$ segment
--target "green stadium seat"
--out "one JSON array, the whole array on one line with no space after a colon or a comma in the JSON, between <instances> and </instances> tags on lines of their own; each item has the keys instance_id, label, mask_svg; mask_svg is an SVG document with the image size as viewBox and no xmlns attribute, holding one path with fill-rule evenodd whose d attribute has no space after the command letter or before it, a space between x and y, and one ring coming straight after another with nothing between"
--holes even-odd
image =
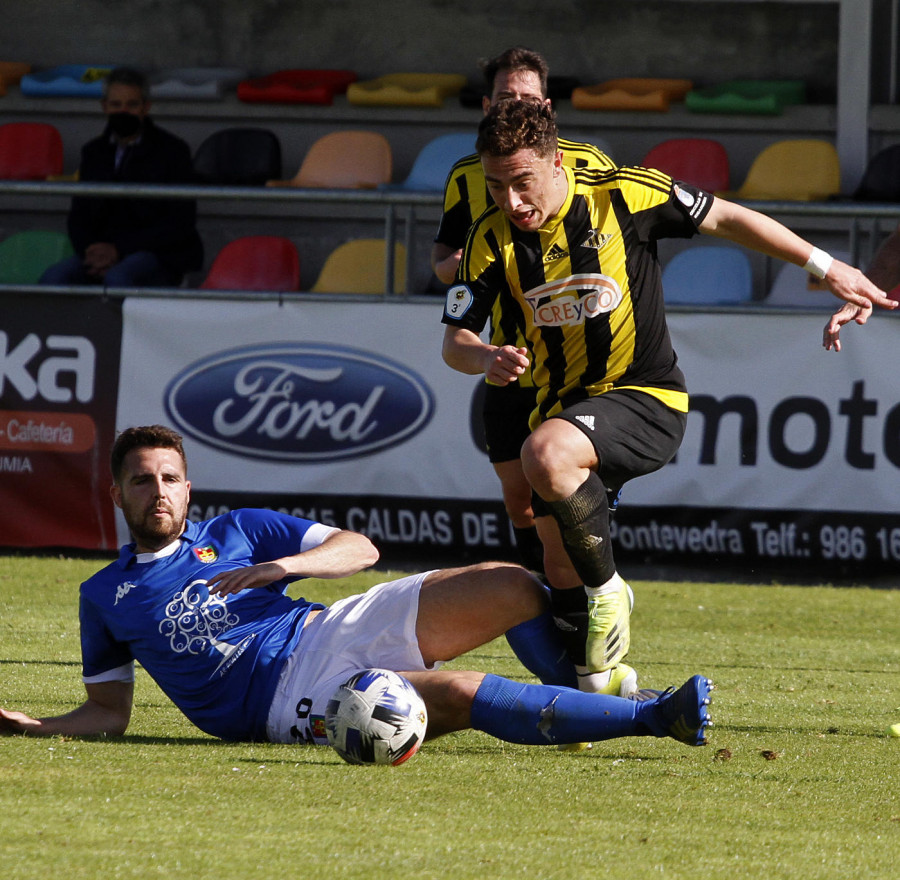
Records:
<instances>
[{"instance_id":1,"label":"green stadium seat","mask_svg":"<svg viewBox=\"0 0 900 880\"><path fill-rule=\"evenodd\" d=\"M74 254L74 250L66 233L48 230L28 230L12 234L0 243L0 284L37 284L45 270L57 262Z\"/></svg>"}]
</instances>

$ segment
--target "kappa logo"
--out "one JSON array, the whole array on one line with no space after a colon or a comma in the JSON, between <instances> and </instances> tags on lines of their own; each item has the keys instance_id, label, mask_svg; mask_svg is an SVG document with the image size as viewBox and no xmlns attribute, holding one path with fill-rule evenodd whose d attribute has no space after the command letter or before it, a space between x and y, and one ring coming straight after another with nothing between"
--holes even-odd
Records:
<instances>
[{"instance_id":1,"label":"kappa logo","mask_svg":"<svg viewBox=\"0 0 900 880\"><path fill-rule=\"evenodd\" d=\"M114 607L122 599L133 589L138 586L132 582L126 582L119 585L116 590L116 598L114 603Z\"/></svg>"},{"instance_id":2,"label":"kappa logo","mask_svg":"<svg viewBox=\"0 0 900 880\"><path fill-rule=\"evenodd\" d=\"M603 248L613 236L612 233L600 233L597 229L593 229L587 239L582 243L581 247L598 250Z\"/></svg>"},{"instance_id":3,"label":"kappa logo","mask_svg":"<svg viewBox=\"0 0 900 880\"><path fill-rule=\"evenodd\" d=\"M545 264L569 257L569 253L560 247L559 244L554 243L543 257L543 261Z\"/></svg>"},{"instance_id":4,"label":"kappa logo","mask_svg":"<svg viewBox=\"0 0 900 880\"><path fill-rule=\"evenodd\" d=\"M595 430L595 417L591 415L579 415L574 418L587 427L588 430L593 431Z\"/></svg>"}]
</instances>

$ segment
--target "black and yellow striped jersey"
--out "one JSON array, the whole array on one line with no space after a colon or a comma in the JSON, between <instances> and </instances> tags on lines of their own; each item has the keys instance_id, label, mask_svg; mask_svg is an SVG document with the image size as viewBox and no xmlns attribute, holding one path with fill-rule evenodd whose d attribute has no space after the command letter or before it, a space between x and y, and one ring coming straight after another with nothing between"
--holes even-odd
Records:
<instances>
[{"instance_id":1,"label":"black and yellow striped jersey","mask_svg":"<svg viewBox=\"0 0 900 880\"><path fill-rule=\"evenodd\" d=\"M656 241L661 238L694 236L713 201L708 193L674 181L662 172L638 167L623 167L607 171L566 168L568 195L558 214L536 231L525 232L514 226L497 206L485 211L469 232L456 282L448 292L443 322L479 333L498 306L503 321L514 323L529 348L538 404L531 421L532 428L568 405L615 388L640 388L679 412L687 412L687 394L666 323Z\"/></svg>"},{"instance_id":2,"label":"black and yellow striped jersey","mask_svg":"<svg viewBox=\"0 0 900 880\"><path fill-rule=\"evenodd\" d=\"M443 212L435 241L457 251L464 246L468 232L473 223L493 202L487 187L479 154L473 154L458 160L450 171L444 189ZM557 145L563 156L563 164L575 169L613 170L616 166L609 156L594 145L560 138ZM522 339L516 335L514 323L503 318L499 306L491 322L491 340L494 345L512 344L520 347L524 344ZM522 386L529 387L533 384L530 375L526 374L518 380Z\"/></svg>"}]
</instances>

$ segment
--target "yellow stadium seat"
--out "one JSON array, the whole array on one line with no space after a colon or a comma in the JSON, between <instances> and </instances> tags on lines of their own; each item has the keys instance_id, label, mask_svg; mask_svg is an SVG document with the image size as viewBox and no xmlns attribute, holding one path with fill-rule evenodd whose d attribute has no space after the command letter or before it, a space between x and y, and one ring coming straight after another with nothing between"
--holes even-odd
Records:
<instances>
[{"instance_id":1,"label":"yellow stadium seat","mask_svg":"<svg viewBox=\"0 0 900 880\"><path fill-rule=\"evenodd\" d=\"M354 239L339 246L328 256L311 291L315 292L385 294L386 248L384 239ZM401 293L405 290L407 253L403 244L396 242L394 248L394 293Z\"/></svg>"},{"instance_id":2,"label":"yellow stadium seat","mask_svg":"<svg viewBox=\"0 0 900 880\"><path fill-rule=\"evenodd\" d=\"M834 195L839 194L841 185L839 156L835 148L830 142L814 139L786 139L774 143L763 149L753 161L744 182L736 192L731 194L736 198L748 200L771 200L810 201L825 200Z\"/></svg>"},{"instance_id":3,"label":"yellow stadium seat","mask_svg":"<svg viewBox=\"0 0 900 880\"><path fill-rule=\"evenodd\" d=\"M440 107L446 98L458 95L468 80L463 74L394 73L374 79L350 84L347 90L347 99L350 104L365 105L431 106Z\"/></svg>"}]
</instances>

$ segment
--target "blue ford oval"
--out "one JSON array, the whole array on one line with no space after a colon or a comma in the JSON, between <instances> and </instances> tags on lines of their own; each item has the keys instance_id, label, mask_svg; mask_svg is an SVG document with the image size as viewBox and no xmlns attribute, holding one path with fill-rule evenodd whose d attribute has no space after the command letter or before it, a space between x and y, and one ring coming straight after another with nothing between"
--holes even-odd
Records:
<instances>
[{"instance_id":1,"label":"blue ford oval","mask_svg":"<svg viewBox=\"0 0 900 880\"><path fill-rule=\"evenodd\" d=\"M338 460L366 455L403 442L422 430L433 416L433 395L421 377L405 366L369 352L333 345L281 343L224 351L195 362L176 376L166 388L164 403L168 415L179 429L200 442L235 454L278 461L309 462Z\"/></svg>"}]
</instances>

